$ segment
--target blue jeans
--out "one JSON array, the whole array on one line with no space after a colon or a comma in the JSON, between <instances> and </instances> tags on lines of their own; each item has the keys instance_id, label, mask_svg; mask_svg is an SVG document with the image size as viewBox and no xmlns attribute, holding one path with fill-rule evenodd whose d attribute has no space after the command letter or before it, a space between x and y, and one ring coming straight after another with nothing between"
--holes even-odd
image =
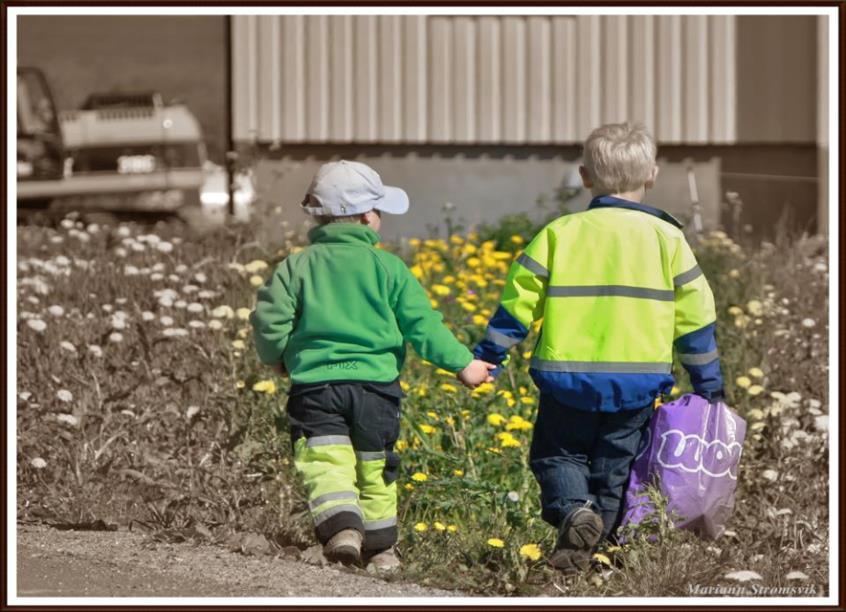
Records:
<instances>
[{"instance_id":1,"label":"blue jeans","mask_svg":"<svg viewBox=\"0 0 846 612\"><path fill-rule=\"evenodd\" d=\"M604 523L603 537L609 537L616 528L621 517L622 501L634 457L653 412L653 406L615 412L597 412L580 410L560 404L549 395L542 393L530 451L530 466L541 488L542 519L558 528L571 509L590 503L600 514Z\"/></svg>"}]
</instances>

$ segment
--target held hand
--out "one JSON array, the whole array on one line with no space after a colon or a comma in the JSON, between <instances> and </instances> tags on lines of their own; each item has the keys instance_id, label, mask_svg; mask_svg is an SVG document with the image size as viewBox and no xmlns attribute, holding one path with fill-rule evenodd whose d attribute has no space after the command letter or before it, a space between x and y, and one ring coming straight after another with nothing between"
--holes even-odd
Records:
<instances>
[{"instance_id":1,"label":"held hand","mask_svg":"<svg viewBox=\"0 0 846 612\"><path fill-rule=\"evenodd\" d=\"M490 371L494 370L497 366L475 358L472 362L457 374L458 380L467 387L472 389L485 382L493 382L494 378L490 375Z\"/></svg>"},{"instance_id":2,"label":"held hand","mask_svg":"<svg viewBox=\"0 0 846 612\"><path fill-rule=\"evenodd\" d=\"M284 378L288 376L288 373L285 368L284 364L280 363L276 363L272 367L273 372L277 375Z\"/></svg>"}]
</instances>

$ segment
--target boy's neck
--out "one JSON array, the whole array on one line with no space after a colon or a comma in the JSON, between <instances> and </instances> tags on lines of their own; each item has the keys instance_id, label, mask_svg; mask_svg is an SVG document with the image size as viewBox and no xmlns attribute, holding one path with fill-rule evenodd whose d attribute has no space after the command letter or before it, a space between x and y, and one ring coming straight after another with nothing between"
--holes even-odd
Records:
<instances>
[{"instance_id":1,"label":"boy's neck","mask_svg":"<svg viewBox=\"0 0 846 612\"><path fill-rule=\"evenodd\" d=\"M642 202L645 196L645 188L641 187L640 189L624 192L608 194L603 194L593 193L593 197L608 196L638 203Z\"/></svg>"}]
</instances>

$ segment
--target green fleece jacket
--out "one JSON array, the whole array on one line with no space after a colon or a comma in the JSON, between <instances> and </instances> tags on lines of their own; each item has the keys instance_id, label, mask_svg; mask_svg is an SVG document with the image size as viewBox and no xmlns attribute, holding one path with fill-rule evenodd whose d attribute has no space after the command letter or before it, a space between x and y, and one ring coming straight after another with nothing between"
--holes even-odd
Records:
<instances>
[{"instance_id":1,"label":"green fleece jacket","mask_svg":"<svg viewBox=\"0 0 846 612\"><path fill-rule=\"evenodd\" d=\"M473 354L444 326L441 314L432 309L428 296L401 259L374 246L381 240L376 232L363 225L340 223L316 227L309 232L310 246L282 261L264 286L258 290L256 307L250 318L260 359L267 364L284 363L293 383L360 380L374 382L389 382L397 379L405 357L405 341L409 342L421 357L448 371L458 371L470 363Z\"/></svg>"}]
</instances>

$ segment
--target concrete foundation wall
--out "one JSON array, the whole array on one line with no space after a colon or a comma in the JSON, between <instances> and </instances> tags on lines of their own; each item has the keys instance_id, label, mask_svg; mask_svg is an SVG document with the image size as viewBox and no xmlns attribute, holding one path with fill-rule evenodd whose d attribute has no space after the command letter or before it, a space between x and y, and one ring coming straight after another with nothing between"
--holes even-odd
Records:
<instances>
[{"instance_id":1,"label":"concrete foundation wall","mask_svg":"<svg viewBox=\"0 0 846 612\"><path fill-rule=\"evenodd\" d=\"M554 196L557 189L569 185L578 186L578 148L534 149L518 149L512 154L503 154L502 150L479 148L425 148L410 150L349 147L335 147L325 151L322 147L302 147L271 157L260 158L254 165L256 182L261 202L268 207L282 206L284 217L294 224L307 218L299 209L299 204L317 168L327 160L343 158L365 162L381 174L384 183L403 187L412 199L409 214L397 217L386 215L383 219L383 234L387 239L430 235L432 230L445 231L446 217L468 229L483 223L494 222L505 215L526 212L540 220L554 214L557 206ZM692 214L686 161L662 162L657 186L648 196L648 202L687 220ZM693 163L705 227L716 227L719 220L719 159L706 159ZM567 205L570 210L584 210L591 197L584 190ZM545 206L539 206L538 199L546 197Z\"/></svg>"}]
</instances>

